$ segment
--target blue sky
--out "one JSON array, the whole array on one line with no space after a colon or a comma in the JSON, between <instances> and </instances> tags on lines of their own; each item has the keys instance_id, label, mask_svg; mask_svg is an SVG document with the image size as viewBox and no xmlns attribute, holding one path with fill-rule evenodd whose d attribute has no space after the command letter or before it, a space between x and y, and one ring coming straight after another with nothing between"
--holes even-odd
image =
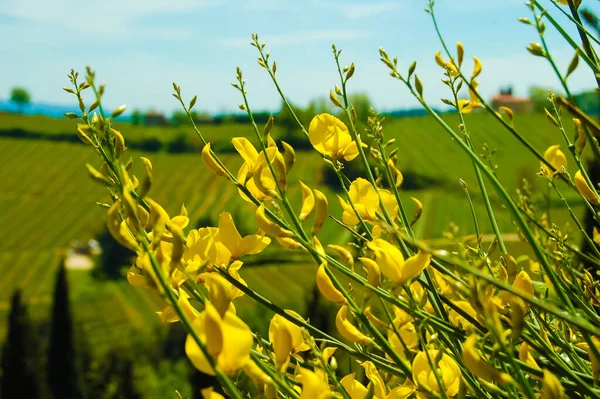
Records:
<instances>
[{"instance_id":1,"label":"blue sky","mask_svg":"<svg viewBox=\"0 0 600 399\"><path fill-rule=\"evenodd\" d=\"M281 101L266 74L256 63L256 50L249 45L251 32L257 32L270 49L272 59L277 61L280 84L292 102L305 106L311 98L326 96L337 81L331 50L332 43L343 49L343 63L356 62L356 73L348 89L367 93L379 111L410 107L417 104L399 84L389 77L385 66L379 60L378 49L381 45L392 55L397 55L404 71L415 58L418 62L417 72L424 83L426 98L435 104L448 95L440 81L441 71L432 58L439 46L429 15L423 11L426 0L364 1L309 1L263 0L241 1L181 0L2 0L0 4L0 50L3 60L0 64L0 97L7 97L11 87L18 85L29 89L35 101L69 105L73 99L60 89L67 84L66 74L72 67L82 72L87 64L96 69L99 81L108 84L104 102L109 107L127 104L129 108L154 109L168 113L178 107L172 93L172 80L181 85L187 98L198 93L197 108L214 113L236 110L240 95L229 84L234 81L236 65L243 68L251 104L257 110L278 110ZM531 17L529 9L519 0L436 0L436 11L441 28L450 44L461 39L468 55L477 55L483 62L480 91L490 97L501 85L512 84L518 94L525 95L532 84L559 88L548 62L528 54L524 46L538 39L535 30L518 22L517 17ZM574 52L548 26L548 39L558 64L565 70ZM574 91L591 88L593 78L582 62L578 71L569 80ZM598 5L596 1L583 0L584 4ZM546 1L555 15L555 8Z\"/></svg>"}]
</instances>

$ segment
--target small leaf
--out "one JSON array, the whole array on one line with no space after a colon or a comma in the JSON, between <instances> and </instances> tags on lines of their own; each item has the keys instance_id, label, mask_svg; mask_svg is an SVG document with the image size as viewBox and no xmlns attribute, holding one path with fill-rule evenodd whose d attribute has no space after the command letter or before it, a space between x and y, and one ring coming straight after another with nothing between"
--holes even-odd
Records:
<instances>
[{"instance_id":1,"label":"small leaf","mask_svg":"<svg viewBox=\"0 0 600 399\"><path fill-rule=\"evenodd\" d=\"M567 73L564 79L566 80L568 76L573 73L576 69L578 65L579 61L579 50L576 50L575 54L568 67Z\"/></svg>"},{"instance_id":2,"label":"small leaf","mask_svg":"<svg viewBox=\"0 0 600 399\"><path fill-rule=\"evenodd\" d=\"M557 127L559 126L556 120L546 108L545 110L545 114L547 119Z\"/></svg>"},{"instance_id":3,"label":"small leaf","mask_svg":"<svg viewBox=\"0 0 600 399\"><path fill-rule=\"evenodd\" d=\"M122 114L125 110L126 109L126 105L122 105L120 106L114 110L111 116L111 118L115 118Z\"/></svg>"},{"instance_id":4,"label":"small leaf","mask_svg":"<svg viewBox=\"0 0 600 399\"><path fill-rule=\"evenodd\" d=\"M532 42L526 47L529 52L536 56L543 57L547 56L542 46L538 43Z\"/></svg>"},{"instance_id":5,"label":"small leaf","mask_svg":"<svg viewBox=\"0 0 600 399\"><path fill-rule=\"evenodd\" d=\"M342 108L342 105L340 101L333 91L330 90L330 99L335 106Z\"/></svg>"},{"instance_id":6,"label":"small leaf","mask_svg":"<svg viewBox=\"0 0 600 399\"><path fill-rule=\"evenodd\" d=\"M346 81L350 79L353 75L355 71L355 65L356 64L352 63L349 68L347 73L346 74Z\"/></svg>"},{"instance_id":7,"label":"small leaf","mask_svg":"<svg viewBox=\"0 0 600 399\"><path fill-rule=\"evenodd\" d=\"M415 88L417 92L422 99L423 96L423 86L420 80L416 74L415 76Z\"/></svg>"},{"instance_id":8,"label":"small leaf","mask_svg":"<svg viewBox=\"0 0 600 399\"><path fill-rule=\"evenodd\" d=\"M95 101L91 104L89 109L88 112L91 112L97 108L100 104L99 100L97 100Z\"/></svg>"},{"instance_id":9,"label":"small leaf","mask_svg":"<svg viewBox=\"0 0 600 399\"><path fill-rule=\"evenodd\" d=\"M416 69L417 63L416 59L410 66L408 70L408 78L410 78Z\"/></svg>"},{"instance_id":10,"label":"small leaf","mask_svg":"<svg viewBox=\"0 0 600 399\"><path fill-rule=\"evenodd\" d=\"M189 106L189 110L190 112L192 108L193 108L197 101L197 95L195 95L191 100Z\"/></svg>"},{"instance_id":11,"label":"small leaf","mask_svg":"<svg viewBox=\"0 0 600 399\"><path fill-rule=\"evenodd\" d=\"M63 114L66 118L73 120L74 119L79 119L80 117L80 116L74 113L70 112Z\"/></svg>"}]
</instances>

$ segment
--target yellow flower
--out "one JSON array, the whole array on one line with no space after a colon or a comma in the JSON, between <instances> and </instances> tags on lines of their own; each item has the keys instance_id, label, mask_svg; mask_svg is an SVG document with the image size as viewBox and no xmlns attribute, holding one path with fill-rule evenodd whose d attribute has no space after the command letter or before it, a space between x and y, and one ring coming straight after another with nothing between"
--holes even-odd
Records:
<instances>
[{"instance_id":1,"label":"yellow flower","mask_svg":"<svg viewBox=\"0 0 600 399\"><path fill-rule=\"evenodd\" d=\"M183 311L189 319L193 321L196 317L198 315L198 311L191 305L189 301L189 297L187 293L181 289L179 289L178 305ZM171 305L169 305L161 312L157 312L157 314L161 319L163 323L171 323L179 321L179 316Z\"/></svg>"},{"instance_id":2,"label":"yellow flower","mask_svg":"<svg viewBox=\"0 0 600 399\"><path fill-rule=\"evenodd\" d=\"M367 396L368 390L366 387L359 382L355 380L355 372L347 375L340 380L340 383L344 388L352 399L363 399Z\"/></svg>"},{"instance_id":3,"label":"yellow flower","mask_svg":"<svg viewBox=\"0 0 600 399\"><path fill-rule=\"evenodd\" d=\"M544 159L550 163L559 173L564 165L565 168L567 168L567 160L565 155L560 149L560 145L553 145L546 150L544 154ZM541 161L541 167L545 172L547 177L552 178L553 171L545 164Z\"/></svg>"},{"instance_id":4,"label":"yellow flower","mask_svg":"<svg viewBox=\"0 0 600 399\"><path fill-rule=\"evenodd\" d=\"M416 277L429 265L431 256L428 254L420 251L405 261L400 250L385 240L378 237L366 245L374 252L377 263L382 273L392 281L396 285L401 285Z\"/></svg>"},{"instance_id":5,"label":"yellow flower","mask_svg":"<svg viewBox=\"0 0 600 399\"><path fill-rule=\"evenodd\" d=\"M185 250L183 256L183 260L186 265L186 271L190 273L195 273L200 266L208 264L227 265L231 257L231 253L221 241L218 228L210 227L195 229L189 231L185 245Z\"/></svg>"},{"instance_id":6,"label":"yellow flower","mask_svg":"<svg viewBox=\"0 0 600 399\"><path fill-rule=\"evenodd\" d=\"M527 342L523 342L520 346L519 351L519 360L522 362L527 364L532 367L539 369L539 367L535 359L530 352L530 350L529 346ZM529 374L533 377L532 378L538 379L540 378L532 374Z\"/></svg>"},{"instance_id":7,"label":"yellow flower","mask_svg":"<svg viewBox=\"0 0 600 399\"><path fill-rule=\"evenodd\" d=\"M591 362L592 367L592 371L595 378L600 378L600 360L595 354L595 353L587 342L582 342L578 344L577 343L577 347L586 351ZM600 348L600 340L596 337L592 337L592 341L596 348Z\"/></svg>"},{"instance_id":8,"label":"yellow flower","mask_svg":"<svg viewBox=\"0 0 600 399\"><path fill-rule=\"evenodd\" d=\"M355 158L358 154L358 149L356 144L351 137L347 127L342 121L330 114L324 113L318 115L313 118L309 126L309 139L314 148L320 153L335 158L342 158L349 161Z\"/></svg>"},{"instance_id":9,"label":"yellow flower","mask_svg":"<svg viewBox=\"0 0 600 399\"><path fill-rule=\"evenodd\" d=\"M522 270L516 277L513 283L513 288L517 289L526 293L531 296L535 295L534 294L534 289L532 281L529 275L526 271Z\"/></svg>"},{"instance_id":10,"label":"yellow flower","mask_svg":"<svg viewBox=\"0 0 600 399\"><path fill-rule=\"evenodd\" d=\"M220 315L223 316L228 311L233 300L244 295L244 293L228 281L217 272L212 272L210 273L205 273L200 275L200 279L204 281L209 294L209 299ZM245 281L239 276L239 270L243 263L239 261L235 261L228 267L229 274L238 281L244 285L247 285Z\"/></svg>"},{"instance_id":11,"label":"yellow flower","mask_svg":"<svg viewBox=\"0 0 600 399\"><path fill-rule=\"evenodd\" d=\"M578 170L575 175L574 179L576 187L580 194L591 203L596 205L600 203L600 199L596 193L591 189L586 180L582 174L580 170Z\"/></svg>"},{"instance_id":12,"label":"yellow flower","mask_svg":"<svg viewBox=\"0 0 600 399\"><path fill-rule=\"evenodd\" d=\"M421 351L415 357L413 361L412 368L413 380L416 386L426 392L442 393L438 384L434 373L430 365L429 358L433 364L438 359L439 355L438 350L430 350L426 353ZM457 363L451 357L444 353L441 356L436 366L441 373L441 380L443 383L445 392L448 397L453 397L457 395L460 387L461 373Z\"/></svg>"},{"instance_id":13,"label":"yellow flower","mask_svg":"<svg viewBox=\"0 0 600 399\"><path fill-rule=\"evenodd\" d=\"M248 254L256 254L262 251L271 242L270 238L266 237L263 235L249 235L242 238L237 229L230 213L224 212L220 215L219 222L219 234L220 240L223 244L230 252L232 258L237 260L242 256Z\"/></svg>"},{"instance_id":14,"label":"yellow flower","mask_svg":"<svg viewBox=\"0 0 600 399\"><path fill-rule=\"evenodd\" d=\"M480 102L476 92L477 88L479 84L476 80L472 80L471 84L472 88L469 88L469 93L470 99L462 99L458 100L458 109L464 114L471 113L474 109L481 108L482 106L481 102Z\"/></svg>"},{"instance_id":15,"label":"yellow flower","mask_svg":"<svg viewBox=\"0 0 600 399\"><path fill-rule=\"evenodd\" d=\"M542 394L542 399L564 399L565 395L564 389L559 380L555 375L545 368L544 371L542 383L543 387Z\"/></svg>"},{"instance_id":16,"label":"yellow flower","mask_svg":"<svg viewBox=\"0 0 600 399\"><path fill-rule=\"evenodd\" d=\"M310 348L304 341L302 329L280 315L276 314L271 320L269 327L269 340L273 346L277 365L281 369L285 369L289 360L289 354L307 350ZM302 318L298 314L290 310L285 311L298 318Z\"/></svg>"},{"instance_id":17,"label":"yellow flower","mask_svg":"<svg viewBox=\"0 0 600 399\"><path fill-rule=\"evenodd\" d=\"M416 329L412 322L402 322L402 320L394 320L394 324L396 331L390 328L388 331L388 340L393 349L404 359L406 359L406 349L413 350L419 345L419 338ZM395 331L400 335L401 341ZM405 344L403 346L402 340Z\"/></svg>"},{"instance_id":18,"label":"yellow flower","mask_svg":"<svg viewBox=\"0 0 600 399\"><path fill-rule=\"evenodd\" d=\"M265 152L258 152L249 140L243 137L237 137L232 140L235 148L245 161L238 171L237 180L241 183L258 199L262 201L266 199L271 198L275 195L276 182L268 166ZM278 181L283 180L286 174L285 167L285 161L283 157L279 152L276 146L269 145L266 150L269 161L273 164L277 177ZM249 202L253 202L240 190L239 189L240 197Z\"/></svg>"},{"instance_id":19,"label":"yellow flower","mask_svg":"<svg viewBox=\"0 0 600 399\"><path fill-rule=\"evenodd\" d=\"M392 389L390 393L386 394L385 384L379 373L370 360L361 364L365 369L365 373L374 387L373 397L377 399L404 399L414 392L414 386L410 385L401 385ZM344 388L352 399L362 399L366 398L369 390L362 384L355 380L355 372L347 375L340 380L340 383Z\"/></svg>"},{"instance_id":20,"label":"yellow flower","mask_svg":"<svg viewBox=\"0 0 600 399\"><path fill-rule=\"evenodd\" d=\"M373 186L366 179L358 178L350 185L349 192L349 198L354 206L354 210L351 204L339 197L339 199L343 209L342 221L349 225L355 225L359 223L359 219L356 215L357 212L363 220L375 221L377 220L375 212L379 209L379 197Z\"/></svg>"},{"instance_id":21,"label":"yellow flower","mask_svg":"<svg viewBox=\"0 0 600 399\"><path fill-rule=\"evenodd\" d=\"M469 331L475 327L456 311L454 309L450 309L448 315L450 322L456 326L468 331ZM454 305L455 305L466 313L474 319L477 319L477 313L470 303L466 301L461 300L457 301L453 301Z\"/></svg>"},{"instance_id":22,"label":"yellow flower","mask_svg":"<svg viewBox=\"0 0 600 399\"><path fill-rule=\"evenodd\" d=\"M208 352L214 359L217 365L227 374L232 375L250 360L250 353L253 343L252 332L244 322L231 312L226 312L222 318L213 305L207 300L205 310L193 321L193 326L200 339L204 344ZM200 371L206 374L216 375L208 360L192 336L188 335L185 346L186 354L194 366Z\"/></svg>"},{"instance_id":23,"label":"yellow flower","mask_svg":"<svg viewBox=\"0 0 600 399\"><path fill-rule=\"evenodd\" d=\"M301 393L298 399L327 399L331 397L331 392L328 384L323 381L318 374L310 370L299 367L296 379L301 383L302 387Z\"/></svg>"}]
</instances>

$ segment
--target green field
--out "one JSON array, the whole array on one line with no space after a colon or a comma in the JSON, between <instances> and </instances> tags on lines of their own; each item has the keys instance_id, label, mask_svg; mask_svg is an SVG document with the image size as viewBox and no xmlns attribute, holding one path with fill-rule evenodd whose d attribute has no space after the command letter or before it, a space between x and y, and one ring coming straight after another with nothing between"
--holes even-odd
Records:
<instances>
[{"instance_id":1,"label":"green field","mask_svg":"<svg viewBox=\"0 0 600 399\"><path fill-rule=\"evenodd\" d=\"M95 201L108 202L107 192L89 179L84 166L87 161L98 168L102 165L91 149L79 144L43 140L0 138L0 222L4 230L0 245L0 340L3 336L10 295L15 288L22 287L35 319L47 318L52 292L54 273L71 240L87 241L103 229L105 211L96 205ZM477 191L474 175L467 158L460 150L430 118L390 120L386 125L386 135L396 138L399 147L398 166L403 172L434 180L441 185L401 194L412 214L411 195L420 198L425 206L423 217L415 227L418 236L424 239L439 238L450 222L458 223L464 235L473 233L471 213L457 179L466 178L476 203L476 210L483 232L489 234L491 230ZM89 271L74 270L69 273L75 316L95 348L107 348L114 342L142 336L152 339L159 322L155 312L162 308L162 300L150 292L130 287L126 281L99 281L92 278ZM154 166L155 181L150 194L174 216L184 202L188 210L192 225L207 218L215 223L222 210L230 210L243 231L252 231L255 227L252 215L253 206L243 202L231 184L206 171L199 154L142 153L130 150L128 155L136 159L141 155L149 156ZM540 188L543 183L534 175L539 169L539 162L521 147L512 136L487 115L471 115L468 120L473 140L479 150L484 143L497 150L494 160L500 165L498 176L513 193L523 177L529 177ZM289 297L304 298L314 283L314 266L303 262L281 264L276 260L287 256L276 251L271 251L272 264L248 265L242 270L242 276L256 291L284 306ZM316 153L297 152L297 162L288 181L301 180L312 186L318 186L327 191L332 215L341 216L341 210L333 192L323 185L323 165ZM542 115L517 115L516 125L540 151L561 140ZM0 131L16 128L51 133L73 130L74 122L45 118L0 115ZM232 136L253 134L249 125L203 126L208 141L229 141ZM121 127L126 138L160 134L167 141L175 129L133 127L126 125ZM320 236L324 243L349 241L349 235L329 220ZM514 227L501 209L497 207L502 232L514 233ZM290 193L294 207L299 207L301 195L298 186L292 186ZM236 155L224 155L224 159L235 171L241 162ZM446 116L454 126L456 117ZM555 220L564 221L566 217L559 215ZM186 131L194 139L192 131ZM133 168L139 173L139 165Z\"/></svg>"}]
</instances>

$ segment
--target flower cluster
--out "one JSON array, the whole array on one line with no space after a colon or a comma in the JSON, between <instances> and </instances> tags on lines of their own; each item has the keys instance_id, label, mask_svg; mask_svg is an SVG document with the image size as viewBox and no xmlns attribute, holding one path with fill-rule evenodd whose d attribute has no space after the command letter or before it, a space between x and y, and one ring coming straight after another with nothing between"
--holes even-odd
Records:
<instances>
[{"instance_id":1,"label":"flower cluster","mask_svg":"<svg viewBox=\"0 0 600 399\"><path fill-rule=\"evenodd\" d=\"M454 56L439 35L447 54L435 53L434 60L443 70L443 81L453 96L442 100L457 111L457 129L428 106L413 62L405 76L398 70L398 60L380 49L381 58L393 78L402 82L471 161L493 235L491 243L485 247L476 213L472 207L475 236L461 237L454 229L439 240L422 240L413 228L427 210L417 197L406 201L402 173L395 165L402 147L393 148L394 140L385 141L382 118L373 112L366 121L366 134L361 137L359 117L348 99L347 86L355 71L355 65L340 66L340 50L332 48L341 83L329 95L338 112L314 115L307 130L289 107L307 141L340 180L341 214L329 214L328 189L298 182L302 196L299 210L289 200L290 174L298 154L291 145L270 135L275 121L271 116L261 132L255 122L240 68L234 85L244 99L239 108L248 112L255 138L237 137L231 140L242 166L232 172L194 125L191 110L197 98L185 105L179 86L174 84L174 96L180 101L203 145L201 157L209 173L230 180L243 200L252 205L256 233L242 236L231 213L220 213L217 226L191 229L186 207L173 217L151 197L154 171L150 159L141 158L144 174L140 179L131 173L132 162L120 162L126 148L124 135L112 127L112 120L125 110L121 107L107 117L99 106L103 90L96 87L94 72L88 70L85 83L78 83L75 71L69 75L81 110L77 131L80 138L103 158L101 169L88 165L90 177L107 188L113 203L107 205L107 226L114 239L138 254L126 277L134 287L156 290L167 303L157 314L166 323L181 322L189 332L184 348L192 364L201 372L215 376L227 397L305 398L388 399L417 398L532 398L599 397L596 379L600 377L600 286L589 269L600 266L600 232L587 232L568 202L575 201L592 211L591 219L598 225L599 194L581 159L586 148L600 158L600 149L594 135L600 127L571 101L549 94L548 120L562 135L578 170L570 177L567 158L557 143L541 154L517 131L514 112L505 106L498 113L476 92L483 65L476 56L470 77L463 74L464 46L458 42ZM542 211L526 187L513 198L499 180L489 159L475 151L465 114L484 111L523 143L540 162L540 179L557 197L590 250L583 250L556 224L550 222L549 208ZM259 254L268 247L299 251L311 258L315 284L321 296L335 306L335 331L322 331L297 312L279 306L253 289L243 278L245 256ZM266 338L251 330L237 314L236 299L246 296L273 313ZM525 250L510 247L496 219L501 213L512 219ZM322 245L330 239L321 230L326 222L336 223L353 238L351 243ZM276 64L254 34L259 64L276 83ZM562 121L561 104L574 114L576 141L571 142ZM534 25L543 39L542 17L549 15L535 1L527 4L536 17ZM361 162L365 175L351 180L343 173L349 162ZM86 109L82 93L91 86L97 95L94 103ZM223 398L213 387L201 392L205 398ZM414 216L409 221L406 203L413 204ZM461 87L467 86L469 99L460 98ZM537 52L554 64L546 48ZM460 181L472 206L467 182ZM435 19L432 0L426 10ZM575 199L561 193L570 189ZM576 10L579 4L569 1L569 6ZM578 47L576 57L586 52Z\"/></svg>"}]
</instances>

